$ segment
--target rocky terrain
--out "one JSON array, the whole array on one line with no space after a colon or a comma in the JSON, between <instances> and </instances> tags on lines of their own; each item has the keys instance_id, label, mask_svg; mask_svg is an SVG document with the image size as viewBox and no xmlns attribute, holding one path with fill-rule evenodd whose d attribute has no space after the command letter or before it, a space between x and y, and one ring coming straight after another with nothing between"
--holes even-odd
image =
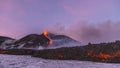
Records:
<instances>
[{"instance_id":1,"label":"rocky terrain","mask_svg":"<svg viewBox=\"0 0 120 68\"><path fill-rule=\"evenodd\" d=\"M63 35L61 35L49 34L49 36L42 34L41 35L35 34L31 34L29 35L28 35L18 40L12 39L13 38L4 37L0 37L0 54L4 54L21 55L30 55L34 57L37 57L46 59L63 60L74 60L91 61L99 62L116 63L120 63L120 42L119 40L114 42L105 43L101 43L97 44L88 43L88 45L82 46L81 45L81 44L78 45L80 46L74 46L77 44L72 44L72 47L68 45L70 44L68 43L81 43L67 36ZM49 46L54 47L61 46L57 48L49 48ZM38 47L43 47L43 49L34 49L36 48L40 48ZM51 43L50 41L52 40L52 44L49 43Z\"/></svg>"},{"instance_id":2,"label":"rocky terrain","mask_svg":"<svg viewBox=\"0 0 120 68\"><path fill-rule=\"evenodd\" d=\"M47 59L63 60L75 60L90 61L100 62L115 63L120 63L120 41L116 41L116 42L107 43L93 44L89 43L88 45L84 46L69 47L65 47L54 49L48 49L40 50L24 49L14 49L0 50L0 53L4 54L8 54L21 55L30 55L36 57Z\"/></svg>"}]
</instances>

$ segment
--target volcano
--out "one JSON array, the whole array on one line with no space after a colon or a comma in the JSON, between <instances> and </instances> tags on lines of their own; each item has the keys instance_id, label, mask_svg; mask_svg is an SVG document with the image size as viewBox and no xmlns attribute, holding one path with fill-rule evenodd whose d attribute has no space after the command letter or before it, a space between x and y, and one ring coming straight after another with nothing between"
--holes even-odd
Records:
<instances>
[{"instance_id":1,"label":"volcano","mask_svg":"<svg viewBox=\"0 0 120 68\"><path fill-rule=\"evenodd\" d=\"M3 37L0 38L1 45L1 49L40 49L49 48L47 49L52 48L67 47L73 46L73 44L76 45L74 44L79 44L81 43L67 36L63 35L59 35L51 33L49 33L46 29L41 35L39 34L30 34L26 36L23 37L23 38L16 40L11 38ZM12 40L10 41L8 43L8 40ZM3 42L4 40L4 44Z\"/></svg>"},{"instance_id":2,"label":"volcano","mask_svg":"<svg viewBox=\"0 0 120 68\"><path fill-rule=\"evenodd\" d=\"M46 35L48 34L46 31L41 34L42 35L36 34L30 34L22 38L17 40L7 37L0 37L0 49L20 49L23 48L21 49L28 48L39 48L39 46L44 47L46 47L52 43L52 40Z\"/></svg>"}]
</instances>

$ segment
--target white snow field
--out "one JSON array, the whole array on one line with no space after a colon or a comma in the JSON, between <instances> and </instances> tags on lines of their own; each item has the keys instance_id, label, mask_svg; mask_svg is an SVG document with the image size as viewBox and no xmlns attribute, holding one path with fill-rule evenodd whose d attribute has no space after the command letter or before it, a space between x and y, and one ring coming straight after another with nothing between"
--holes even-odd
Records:
<instances>
[{"instance_id":1,"label":"white snow field","mask_svg":"<svg viewBox=\"0 0 120 68\"><path fill-rule=\"evenodd\" d=\"M0 68L120 68L120 64L116 64L104 63L88 62L89 61L81 61L67 60L47 60L39 58L37 58L29 56L24 56L16 55L18 56L14 55L6 55L0 54Z\"/></svg>"}]
</instances>

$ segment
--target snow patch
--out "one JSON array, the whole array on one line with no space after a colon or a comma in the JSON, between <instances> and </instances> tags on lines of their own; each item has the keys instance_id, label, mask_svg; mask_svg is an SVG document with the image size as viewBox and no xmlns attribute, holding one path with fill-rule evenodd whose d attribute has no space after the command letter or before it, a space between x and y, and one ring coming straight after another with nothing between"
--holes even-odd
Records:
<instances>
[{"instance_id":1,"label":"snow patch","mask_svg":"<svg viewBox=\"0 0 120 68\"><path fill-rule=\"evenodd\" d=\"M3 42L0 47L2 49L6 49L12 46L8 45L14 42L14 40L7 40Z\"/></svg>"}]
</instances>

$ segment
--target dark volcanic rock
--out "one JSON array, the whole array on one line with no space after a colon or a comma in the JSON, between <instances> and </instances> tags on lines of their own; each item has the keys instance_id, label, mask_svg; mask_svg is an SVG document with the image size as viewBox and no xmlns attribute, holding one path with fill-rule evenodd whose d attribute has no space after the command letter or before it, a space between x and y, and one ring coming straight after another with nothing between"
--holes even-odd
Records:
<instances>
[{"instance_id":1,"label":"dark volcanic rock","mask_svg":"<svg viewBox=\"0 0 120 68\"><path fill-rule=\"evenodd\" d=\"M0 53L4 54L8 54L21 55L32 55L32 56L46 59L50 59L61 60L76 60L91 61L99 62L114 63L120 63L120 41L116 41L118 42L106 43L94 44L90 44L85 46L69 47L65 47L54 49L49 49L39 50L23 49L14 49L4 50L0 50Z\"/></svg>"},{"instance_id":2,"label":"dark volcanic rock","mask_svg":"<svg viewBox=\"0 0 120 68\"><path fill-rule=\"evenodd\" d=\"M50 49L37 51L33 56L47 59L53 59L68 60L83 60L92 61L101 62L116 63L120 63L120 49L119 45L120 47L120 42L111 42L113 43L109 43L93 44L84 46L72 47L66 47L55 49Z\"/></svg>"},{"instance_id":3,"label":"dark volcanic rock","mask_svg":"<svg viewBox=\"0 0 120 68\"><path fill-rule=\"evenodd\" d=\"M42 34L43 35L31 34L29 35L28 35L19 40L18 39L15 43L14 41L14 45L16 45L16 47L20 47L21 46L27 48L34 47L35 48L41 46L45 46L49 45L49 41L51 40Z\"/></svg>"}]
</instances>

